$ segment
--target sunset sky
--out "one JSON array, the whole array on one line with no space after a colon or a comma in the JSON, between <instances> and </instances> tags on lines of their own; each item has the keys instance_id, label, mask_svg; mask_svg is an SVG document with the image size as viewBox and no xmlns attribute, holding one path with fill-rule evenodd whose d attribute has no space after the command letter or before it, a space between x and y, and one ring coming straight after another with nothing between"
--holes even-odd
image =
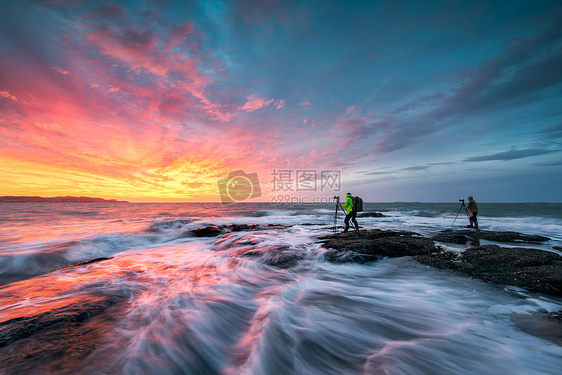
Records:
<instances>
[{"instance_id":1,"label":"sunset sky","mask_svg":"<svg viewBox=\"0 0 562 375\"><path fill-rule=\"evenodd\" d=\"M217 182L236 170L259 174L263 196L256 201L269 201L274 194L333 196L334 191L275 190L274 178L279 171L296 177L297 171L341 171L341 196L349 191L373 202L394 201L456 202L470 194L482 202L562 201L562 1L425 1L415 5L409 1L149 1L2 1L0 28L0 195L85 196L143 201L220 201Z\"/></svg>"}]
</instances>

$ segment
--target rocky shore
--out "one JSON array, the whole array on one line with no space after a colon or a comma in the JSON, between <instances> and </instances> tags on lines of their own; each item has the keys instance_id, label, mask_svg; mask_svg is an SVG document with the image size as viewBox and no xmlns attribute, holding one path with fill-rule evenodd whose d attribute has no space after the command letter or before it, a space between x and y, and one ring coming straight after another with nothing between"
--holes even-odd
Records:
<instances>
[{"instance_id":1,"label":"rocky shore","mask_svg":"<svg viewBox=\"0 0 562 375\"><path fill-rule=\"evenodd\" d=\"M396 231L386 231L376 229L344 234L338 233L321 237L322 246L329 250L325 256L327 260L335 263L358 261L364 262L377 260L379 256L395 257L410 256L423 264L443 269L451 269L491 283L521 287L533 291L562 297L562 257L556 253L532 248L512 247L504 247L494 244L480 245L480 240L522 244L534 244L549 241L547 237L507 232L457 230L448 230L440 232L430 238L412 232ZM445 251L437 242L473 245L462 251Z\"/></svg>"},{"instance_id":2,"label":"rocky shore","mask_svg":"<svg viewBox=\"0 0 562 375\"><path fill-rule=\"evenodd\" d=\"M481 245L480 240L504 243L535 244L550 241L547 237L510 232L479 231L471 230L447 230L439 232L430 239L415 233L399 231L384 231L375 229L344 234L340 233L321 237L322 246L328 250L325 254L326 260L336 263L353 262L363 263L377 260L380 256L393 257L408 256L427 266L456 271L473 278L496 284L521 287L533 291L562 297L562 256L554 252L524 247L503 247L496 244ZM562 311L550 313L537 313L530 315L517 315L512 318L512 322L523 331L548 340L558 345L562 345ZM434 241L445 243L467 244L471 246L462 251L446 251Z\"/></svg>"}]
</instances>

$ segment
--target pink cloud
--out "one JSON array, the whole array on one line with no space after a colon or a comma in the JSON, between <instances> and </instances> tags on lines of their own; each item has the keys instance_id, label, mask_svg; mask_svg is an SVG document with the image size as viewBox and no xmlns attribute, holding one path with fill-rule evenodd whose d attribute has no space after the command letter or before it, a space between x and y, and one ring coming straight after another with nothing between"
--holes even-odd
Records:
<instances>
[{"instance_id":1,"label":"pink cloud","mask_svg":"<svg viewBox=\"0 0 562 375\"><path fill-rule=\"evenodd\" d=\"M10 99L14 101L18 101L17 97L14 95L13 95L6 91L0 91L0 96L6 98Z\"/></svg>"},{"instance_id":2,"label":"pink cloud","mask_svg":"<svg viewBox=\"0 0 562 375\"><path fill-rule=\"evenodd\" d=\"M283 107L285 102L284 100L279 100L271 99L267 100L261 97L257 94L251 94L248 98L248 100L245 105L240 109L248 112L252 112L257 110L268 106L272 104L275 104L277 110Z\"/></svg>"},{"instance_id":3,"label":"pink cloud","mask_svg":"<svg viewBox=\"0 0 562 375\"><path fill-rule=\"evenodd\" d=\"M56 66L49 68L61 74L66 75L70 73L70 71L68 70L66 70L57 66Z\"/></svg>"},{"instance_id":4,"label":"pink cloud","mask_svg":"<svg viewBox=\"0 0 562 375\"><path fill-rule=\"evenodd\" d=\"M348 107L343 117L346 117L355 111L355 106L352 106Z\"/></svg>"},{"instance_id":5,"label":"pink cloud","mask_svg":"<svg viewBox=\"0 0 562 375\"><path fill-rule=\"evenodd\" d=\"M299 105L304 106L310 106L311 104L309 100L305 100L301 102L300 101Z\"/></svg>"},{"instance_id":6,"label":"pink cloud","mask_svg":"<svg viewBox=\"0 0 562 375\"><path fill-rule=\"evenodd\" d=\"M171 110L175 104L178 114L194 106L203 111L215 121L226 122L236 115L235 108L231 106L214 103L209 99L208 85L214 81L209 76L200 72L198 68L199 61L184 54L173 47L183 43L194 31L194 26L190 21L173 28L170 38L166 41L161 40L161 36L151 31L142 31L131 29L121 29L93 26L95 30L87 34L86 39L90 41L99 52L110 58L107 63L114 59L113 65L118 66L122 65L131 69L134 74L151 73L163 78L157 82L161 86L171 87L174 92L159 93L149 92L140 94L138 87L125 87L132 86L130 80L124 80L122 76L116 77L119 82L112 82L107 86L114 87L120 87L122 91L133 92L139 96L162 102L161 98L163 94L167 102L164 106ZM183 97L181 100L168 100L174 97ZM269 101L266 105L274 103ZM170 74L173 78L170 82Z\"/></svg>"}]
</instances>

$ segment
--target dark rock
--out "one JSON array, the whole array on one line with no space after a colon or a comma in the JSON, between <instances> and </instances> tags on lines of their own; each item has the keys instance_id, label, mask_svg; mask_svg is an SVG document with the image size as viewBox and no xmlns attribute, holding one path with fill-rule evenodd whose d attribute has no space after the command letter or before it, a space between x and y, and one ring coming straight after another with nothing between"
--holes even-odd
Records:
<instances>
[{"instance_id":1,"label":"dark rock","mask_svg":"<svg viewBox=\"0 0 562 375\"><path fill-rule=\"evenodd\" d=\"M449 259L445 258L445 253L433 254L415 257L418 261L424 264L436 267L456 270L476 278L492 283L522 287L531 290L556 295L562 295L562 257L555 253L536 249L520 248L505 248L495 245L487 245L467 249L459 256Z\"/></svg>"},{"instance_id":2,"label":"dark rock","mask_svg":"<svg viewBox=\"0 0 562 375\"><path fill-rule=\"evenodd\" d=\"M372 254L372 245L370 240L363 238L355 238L348 237L344 238L335 238L328 240L321 245L328 249L332 249L341 252L347 252L349 251L366 254Z\"/></svg>"},{"instance_id":3,"label":"dark rock","mask_svg":"<svg viewBox=\"0 0 562 375\"><path fill-rule=\"evenodd\" d=\"M195 229L188 231L188 233L190 233L196 237L215 237L220 235L224 233L225 231L224 229L218 226L206 226L208 227L203 227Z\"/></svg>"},{"instance_id":4,"label":"dark rock","mask_svg":"<svg viewBox=\"0 0 562 375\"><path fill-rule=\"evenodd\" d=\"M560 251L562 251L562 246L552 246L552 249Z\"/></svg>"},{"instance_id":5,"label":"dark rock","mask_svg":"<svg viewBox=\"0 0 562 375\"><path fill-rule=\"evenodd\" d=\"M377 229L374 229L366 231L367 237L370 239L375 239L387 237L408 236L412 236L421 238L422 236L420 234L413 232L408 231L386 230Z\"/></svg>"},{"instance_id":6,"label":"dark rock","mask_svg":"<svg viewBox=\"0 0 562 375\"><path fill-rule=\"evenodd\" d=\"M81 266L97 262L113 259L113 257L97 257L99 258L94 258L81 262L80 262L64 268L62 269L67 269Z\"/></svg>"},{"instance_id":7,"label":"dark rock","mask_svg":"<svg viewBox=\"0 0 562 375\"><path fill-rule=\"evenodd\" d=\"M398 237L387 237L374 240L373 247L373 251L377 254L383 255L391 257L412 256L427 254L441 251L432 240L421 237L400 236Z\"/></svg>"},{"instance_id":8,"label":"dark rock","mask_svg":"<svg viewBox=\"0 0 562 375\"><path fill-rule=\"evenodd\" d=\"M86 358L97 349L102 341L112 330L117 323L122 303L126 302L128 296L86 295L81 295L78 300L70 297L66 306L61 306L61 301L57 304L57 308L30 315L24 315L6 320L0 322L0 362L2 366L1 373L20 374L52 373L65 374L78 373L77 369Z\"/></svg>"},{"instance_id":9,"label":"dark rock","mask_svg":"<svg viewBox=\"0 0 562 375\"><path fill-rule=\"evenodd\" d=\"M515 314L511 316L511 320L517 328L524 332L550 341L562 347L562 311L550 312L552 313L542 312L536 312L529 314Z\"/></svg>"},{"instance_id":10,"label":"dark rock","mask_svg":"<svg viewBox=\"0 0 562 375\"><path fill-rule=\"evenodd\" d=\"M234 232L245 231L250 231L255 230L260 227L259 226L258 224L231 224L226 226L227 229Z\"/></svg>"},{"instance_id":11,"label":"dark rock","mask_svg":"<svg viewBox=\"0 0 562 375\"><path fill-rule=\"evenodd\" d=\"M497 242L505 242L538 243L544 242L550 240L548 237L536 235L529 235L516 232L503 231L493 231L460 229L448 229L440 232L433 236L432 239L436 241L449 243L464 244L468 242L474 242L480 239Z\"/></svg>"},{"instance_id":12,"label":"dark rock","mask_svg":"<svg viewBox=\"0 0 562 375\"><path fill-rule=\"evenodd\" d=\"M458 230L449 229L442 231L430 238L436 241L448 243L465 244L470 241L476 241L479 237L477 232L470 230Z\"/></svg>"},{"instance_id":13,"label":"dark rock","mask_svg":"<svg viewBox=\"0 0 562 375\"><path fill-rule=\"evenodd\" d=\"M375 228L375 230L352 232L345 234L337 234L326 236L321 238L325 242L321 245L326 248L342 252L352 251L362 254L377 255L382 255L391 257L408 256L427 254L440 251L432 240L423 237L413 232L397 231L383 231Z\"/></svg>"},{"instance_id":14,"label":"dark rock","mask_svg":"<svg viewBox=\"0 0 562 375\"><path fill-rule=\"evenodd\" d=\"M507 231L501 232L485 231L480 233L480 238L491 241L500 242L516 242L535 243L539 243L551 240L550 238L542 236L536 235L530 235L514 232Z\"/></svg>"},{"instance_id":15,"label":"dark rock","mask_svg":"<svg viewBox=\"0 0 562 375\"><path fill-rule=\"evenodd\" d=\"M276 224L230 224L225 226L225 228L233 232L246 231L268 230L275 229L283 229L292 227L292 225ZM313 224L308 224L311 225Z\"/></svg>"},{"instance_id":16,"label":"dark rock","mask_svg":"<svg viewBox=\"0 0 562 375\"><path fill-rule=\"evenodd\" d=\"M81 322L92 316L97 315L102 312L108 306L114 304L112 301L96 298L91 300L70 304L62 308L56 309L33 316L27 317L19 317L5 321L0 322L0 347L5 346L13 342L30 336L39 331L47 329L60 323L71 322Z\"/></svg>"},{"instance_id":17,"label":"dark rock","mask_svg":"<svg viewBox=\"0 0 562 375\"><path fill-rule=\"evenodd\" d=\"M524 267L534 267L544 265L550 265L556 262L562 262L562 257L555 253L536 249L522 248L504 248L497 245L488 245L484 246L470 248L462 253L463 261L474 264L478 264L485 267L496 267L499 265L504 268L514 269Z\"/></svg>"}]
</instances>

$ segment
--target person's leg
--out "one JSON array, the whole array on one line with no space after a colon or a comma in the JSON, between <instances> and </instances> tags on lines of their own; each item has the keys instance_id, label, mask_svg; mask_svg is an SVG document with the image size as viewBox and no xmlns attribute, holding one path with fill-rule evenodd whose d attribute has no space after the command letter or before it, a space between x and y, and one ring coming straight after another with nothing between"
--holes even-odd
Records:
<instances>
[{"instance_id":1,"label":"person's leg","mask_svg":"<svg viewBox=\"0 0 562 375\"><path fill-rule=\"evenodd\" d=\"M351 219L355 227L355 230L358 231L359 229L358 224L356 220L357 211L356 213L356 211L352 211L351 214Z\"/></svg>"},{"instance_id":2,"label":"person's leg","mask_svg":"<svg viewBox=\"0 0 562 375\"><path fill-rule=\"evenodd\" d=\"M477 213L476 211L474 214L473 212L473 220L474 226L477 230L478 228Z\"/></svg>"},{"instance_id":3,"label":"person's leg","mask_svg":"<svg viewBox=\"0 0 562 375\"><path fill-rule=\"evenodd\" d=\"M352 212L350 212L350 213L346 215L344 222L345 226L344 227L344 233L347 233L349 226L349 221L351 217Z\"/></svg>"},{"instance_id":4,"label":"person's leg","mask_svg":"<svg viewBox=\"0 0 562 375\"><path fill-rule=\"evenodd\" d=\"M473 213L470 213L469 218L469 226L467 227L472 228L473 226Z\"/></svg>"}]
</instances>

